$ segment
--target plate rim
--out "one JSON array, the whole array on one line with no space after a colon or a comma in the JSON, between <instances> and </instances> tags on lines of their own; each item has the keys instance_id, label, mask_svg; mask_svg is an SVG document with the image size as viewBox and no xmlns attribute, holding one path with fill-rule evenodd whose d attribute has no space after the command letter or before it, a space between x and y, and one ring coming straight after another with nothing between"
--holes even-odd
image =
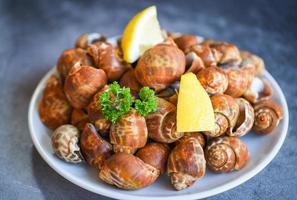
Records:
<instances>
[{"instance_id":1,"label":"plate rim","mask_svg":"<svg viewBox=\"0 0 297 200\"><path fill-rule=\"evenodd\" d=\"M177 200L184 200L184 198L191 199L199 199L208 197L213 196L231 189L237 187L258 174L261 171L272 161L279 151L283 144L286 137L288 131L289 119L289 112L287 102L282 90L277 82L274 78L266 69L263 76L267 78L271 81L280 97L281 104L284 105L284 117L283 119L284 127L282 132L284 132L280 137L271 152L263 159L261 163L251 170L244 174L240 178L227 182L227 183L206 191L198 193L185 194L181 194L176 196L143 196L136 194L126 194L118 192L111 191L107 189L100 187L91 186L91 184L85 184L80 182L75 176L70 173L65 173L59 168L54 165L50 160L48 155L41 145L35 133L33 123L34 125L33 118L34 109L40 93L44 88L46 82L50 75L54 74L56 70L55 66L47 72L38 83L37 87L36 87L30 100L28 112L28 124L31 137L34 145L38 152L48 165L64 178L80 187L97 194L112 198L120 199L133 200L137 199L150 200L168 200L172 199Z\"/></svg>"}]
</instances>

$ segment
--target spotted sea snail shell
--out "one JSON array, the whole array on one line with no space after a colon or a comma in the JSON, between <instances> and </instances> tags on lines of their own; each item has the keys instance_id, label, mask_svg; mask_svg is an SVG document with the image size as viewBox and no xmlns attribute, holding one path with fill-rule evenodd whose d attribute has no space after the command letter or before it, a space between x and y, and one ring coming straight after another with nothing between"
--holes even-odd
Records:
<instances>
[{"instance_id":1,"label":"spotted sea snail shell","mask_svg":"<svg viewBox=\"0 0 297 200\"><path fill-rule=\"evenodd\" d=\"M63 51L62 53L58 59L57 64L57 70L59 73L62 80L63 82L67 76L72 68L76 63L79 63L83 65L91 66L93 65L93 61L91 57L86 53L88 52L84 50L79 48L73 48Z\"/></svg>"},{"instance_id":2,"label":"spotted sea snail shell","mask_svg":"<svg viewBox=\"0 0 297 200\"><path fill-rule=\"evenodd\" d=\"M235 128L233 129L228 129L230 130L226 132L227 135L235 137L240 137L245 135L252 129L254 121L254 110L252 106L248 101L243 98L237 98L236 101L239 106L239 113Z\"/></svg>"},{"instance_id":3,"label":"spotted sea snail shell","mask_svg":"<svg viewBox=\"0 0 297 200\"><path fill-rule=\"evenodd\" d=\"M265 79L261 77L255 77L252 81L252 82L250 86L245 92L243 95L243 97L247 100L252 103L255 103L261 100L268 100L272 97L273 91L271 84Z\"/></svg>"},{"instance_id":4,"label":"spotted sea snail shell","mask_svg":"<svg viewBox=\"0 0 297 200\"><path fill-rule=\"evenodd\" d=\"M157 97L157 111L149 114L146 118L146 122L149 136L149 138L157 142L167 143L171 143L174 142L183 136L183 133L179 132L177 132L176 127L176 106L162 98Z\"/></svg>"},{"instance_id":5,"label":"spotted sea snail shell","mask_svg":"<svg viewBox=\"0 0 297 200\"><path fill-rule=\"evenodd\" d=\"M61 125L69 123L71 115L72 109L72 107L69 102L64 93L62 85L60 80L57 76L53 75L48 79L41 101L40 101L38 109L40 118L43 123L48 127L52 129L55 129Z\"/></svg>"},{"instance_id":6,"label":"spotted sea snail shell","mask_svg":"<svg viewBox=\"0 0 297 200\"><path fill-rule=\"evenodd\" d=\"M183 52L174 45L160 44L145 51L143 55L138 59L137 65L135 69L135 74L138 81L141 85L146 86L153 88L156 92L160 91L179 79L182 74L184 73L185 69L185 56Z\"/></svg>"},{"instance_id":7,"label":"spotted sea snail shell","mask_svg":"<svg viewBox=\"0 0 297 200\"><path fill-rule=\"evenodd\" d=\"M73 66L67 77L65 81L64 88L65 93L72 106L79 109L84 108L89 104L93 96L97 92L107 83L107 78L105 73L103 70L94 68L90 66L83 66L78 64L78 65Z\"/></svg>"},{"instance_id":8,"label":"spotted sea snail shell","mask_svg":"<svg viewBox=\"0 0 297 200\"><path fill-rule=\"evenodd\" d=\"M273 101L267 100L262 100L260 101L254 105L255 119L253 127L253 129L256 133L263 134L268 134L272 132L278 125L281 119L283 119L284 113L283 109L280 105Z\"/></svg>"},{"instance_id":9,"label":"spotted sea snail shell","mask_svg":"<svg viewBox=\"0 0 297 200\"><path fill-rule=\"evenodd\" d=\"M110 141L113 146L114 153L115 152L124 152L133 154L138 148L144 147L147 141L148 133L145 118L138 113L137 113L135 109L131 109L129 112L119 118L116 122L116 123L111 125L110 134Z\"/></svg>"},{"instance_id":10,"label":"spotted sea snail shell","mask_svg":"<svg viewBox=\"0 0 297 200\"><path fill-rule=\"evenodd\" d=\"M197 44L199 42L197 38L197 36L188 34L184 34L180 36L179 36L175 38L174 37L174 42L177 44L178 48L179 48L184 52L190 47L193 45Z\"/></svg>"},{"instance_id":11,"label":"spotted sea snail shell","mask_svg":"<svg viewBox=\"0 0 297 200\"><path fill-rule=\"evenodd\" d=\"M106 37L105 37L102 35L98 33L94 33L96 32L92 33L85 33L79 36L76 41L75 44L75 46L76 48L87 49L89 46L90 45L100 41L106 41Z\"/></svg>"},{"instance_id":12,"label":"spotted sea snail shell","mask_svg":"<svg viewBox=\"0 0 297 200\"><path fill-rule=\"evenodd\" d=\"M202 44L208 46L216 55L216 60L218 65L238 65L240 64L242 60L239 49L233 44L225 42L212 40L210 39L205 39Z\"/></svg>"},{"instance_id":13,"label":"spotted sea snail shell","mask_svg":"<svg viewBox=\"0 0 297 200\"><path fill-rule=\"evenodd\" d=\"M224 136L226 137L221 137L213 139L206 147L205 152L205 156L207 167L214 172L218 173L229 172L234 170L238 170L244 167L249 159L249 152L246 145L238 138L234 137Z\"/></svg>"},{"instance_id":14,"label":"spotted sea snail shell","mask_svg":"<svg viewBox=\"0 0 297 200\"><path fill-rule=\"evenodd\" d=\"M234 98L228 95L222 94L217 94L210 97L214 111L215 119L215 127L214 131L212 131L204 132L205 135L212 137L217 137L222 135L229 129L231 129L235 127L239 113L239 107L237 103Z\"/></svg>"},{"instance_id":15,"label":"spotted sea snail shell","mask_svg":"<svg viewBox=\"0 0 297 200\"><path fill-rule=\"evenodd\" d=\"M51 137L52 142L52 146L55 153L59 158L67 162L74 163L79 163L83 161L80 151L80 147L78 146L79 136L79 131L75 126L71 125L66 124L68 125L63 125L57 128L53 133Z\"/></svg>"},{"instance_id":16,"label":"spotted sea snail shell","mask_svg":"<svg viewBox=\"0 0 297 200\"><path fill-rule=\"evenodd\" d=\"M263 75L265 69L265 65L263 59L258 56L247 51L241 51L240 54L242 61L241 66L251 66L255 68L255 75L258 76Z\"/></svg>"},{"instance_id":17,"label":"spotted sea snail shell","mask_svg":"<svg viewBox=\"0 0 297 200\"><path fill-rule=\"evenodd\" d=\"M105 160L109 158L113 154L112 147L111 145L98 134L95 128L91 123L87 123L84 128L81 135L80 141L80 145L82 153L84 157L89 165L94 166L100 170Z\"/></svg>"},{"instance_id":18,"label":"spotted sea snail shell","mask_svg":"<svg viewBox=\"0 0 297 200\"><path fill-rule=\"evenodd\" d=\"M163 143L148 143L150 144L146 144L146 146L138 150L136 154L134 154L146 163L154 167L159 170L159 174L163 174L166 170L167 162L170 151L170 149L168 145Z\"/></svg>"},{"instance_id":19,"label":"spotted sea snail shell","mask_svg":"<svg viewBox=\"0 0 297 200\"><path fill-rule=\"evenodd\" d=\"M115 154L107 160L105 161L103 166L99 173L99 178L105 182L109 184L114 185L119 188L130 190L134 190L142 188L147 186L153 183L157 179L159 175L159 171L154 167L146 163L139 158L131 154L121 152Z\"/></svg>"},{"instance_id":20,"label":"spotted sea snail shell","mask_svg":"<svg viewBox=\"0 0 297 200\"><path fill-rule=\"evenodd\" d=\"M228 79L223 69L216 67L209 67L207 68L201 69L197 74L197 78L208 94L212 95L217 94L223 94L226 90L228 86Z\"/></svg>"},{"instance_id":21,"label":"spotted sea snail shell","mask_svg":"<svg viewBox=\"0 0 297 200\"><path fill-rule=\"evenodd\" d=\"M97 131L99 131L100 135L104 136L108 136L109 131L110 129L111 123L109 120L105 119L100 107L99 98L102 93L108 90L108 86L106 84L103 88L94 95L90 103L87 108L88 117L91 122L95 125Z\"/></svg>"},{"instance_id":22,"label":"spotted sea snail shell","mask_svg":"<svg viewBox=\"0 0 297 200\"><path fill-rule=\"evenodd\" d=\"M119 48L115 47L111 44L107 42L101 41L94 44L93 44L88 47L88 52L91 56L92 57L97 68L104 70L106 74L109 81L116 81L120 79L120 78L131 66L123 60L122 55Z\"/></svg>"},{"instance_id":23,"label":"spotted sea snail shell","mask_svg":"<svg viewBox=\"0 0 297 200\"><path fill-rule=\"evenodd\" d=\"M87 113L86 114L85 110L81 109L73 109L71 116L71 124L78 128L81 132L82 131L86 123L89 123L89 119Z\"/></svg>"},{"instance_id":24,"label":"spotted sea snail shell","mask_svg":"<svg viewBox=\"0 0 297 200\"><path fill-rule=\"evenodd\" d=\"M186 188L190 186L197 180L205 175L206 164L203 150L199 142L196 138L192 137L188 137L180 142L171 152L168 159L167 170L168 175L170 176L171 182L173 186L176 190L181 190Z\"/></svg>"},{"instance_id":25,"label":"spotted sea snail shell","mask_svg":"<svg viewBox=\"0 0 297 200\"><path fill-rule=\"evenodd\" d=\"M197 139L200 144L202 148L204 148L206 144L206 137L200 132L185 132L183 137L176 141L175 144L177 145L181 142L185 140L190 137L193 137Z\"/></svg>"}]
</instances>

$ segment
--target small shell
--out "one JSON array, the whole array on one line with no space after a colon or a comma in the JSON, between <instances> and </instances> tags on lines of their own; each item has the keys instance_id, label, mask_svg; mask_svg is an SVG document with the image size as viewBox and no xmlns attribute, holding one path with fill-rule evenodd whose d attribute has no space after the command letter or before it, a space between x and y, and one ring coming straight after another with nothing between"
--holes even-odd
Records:
<instances>
[{"instance_id":1,"label":"small shell","mask_svg":"<svg viewBox=\"0 0 297 200\"><path fill-rule=\"evenodd\" d=\"M216 66L217 66L217 63L219 60L220 59L219 56L215 50L213 51L208 45L198 44L197 44L192 46L187 50L186 55L191 52L194 52L203 62L205 67Z\"/></svg>"},{"instance_id":2,"label":"small shell","mask_svg":"<svg viewBox=\"0 0 297 200\"><path fill-rule=\"evenodd\" d=\"M120 79L120 78L131 66L123 60L122 55L119 48L117 48L113 47L110 43L101 41L91 45L88 48L88 52L92 57L94 60L96 66L100 69L104 70L106 74L109 81L116 81Z\"/></svg>"},{"instance_id":3,"label":"small shell","mask_svg":"<svg viewBox=\"0 0 297 200\"><path fill-rule=\"evenodd\" d=\"M87 108L88 116L91 122L95 125L97 131L98 130L101 136L107 136L109 132L111 124L111 122L110 121L105 119L100 107L99 98L102 93L108 90L108 86L106 84L101 90L94 95L91 102L88 106Z\"/></svg>"},{"instance_id":4,"label":"small shell","mask_svg":"<svg viewBox=\"0 0 297 200\"><path fill-rule=\"evenodd\" d=\"M217 94L223 94L226 90L228 86L228 79L224 72L224 70L220 68L216 67L209 67L201 70L197 73L197 77L201 84L208 93L208 94L212 95Z\"/></svg>"},{"instance_id":5,"label":"small shell","mask_svg":"<svg viewBox=\"0 0 297 200\"><path fill-rule=\"evenodd\" d=\"M228 95L222 94L219 94L211 96L211 100L215 115L215 119L216 127L214 131L204 132L204 134L205 134L212 137L217 137L222 135L226 132L228 128L232 130L235 126L238 118L239 112L239 107L235 100L235 99Z\"/></svg>"},{"instance_id":6,"label":"small shell","mask_svg":"<svg viewBox=\"0 0 297 200\"><path fill-rule=\"evenodd\" d=\"M265 69L265 65L263 59L259 57L258 56L251 53L247 51L241 51L240 54L242 61L241 66L251 66L255 68L256 75L258 76L263 75Z\"/></svg>"},{"instance_id":7,"label":"small shell","mask_svg":"<svg viewBox=\"0 0 297 200\"><path fill-rule=\"evenodd\" d=\"M148 133L145 118L136 112L136 110L132 109L129 112L119 118L116 123L111 125L110 136L110 141L112 145L113 143L113 148L114 152L124 152L133 154L138 148L144 147L147 141Z\"/></svg>"},{"instance_id":8,"label":"small shell","mask_svg":"<svg viewBox=\"0 0 297 200\"><path fill-rule=\"evenodd\" d=\"M65 81L64 88L65 93L72 106L79 109L84 108L89 104L94 94L95 95L107 82L107 78L105 73L103 70L94 68L90 66L83 66L78 64L78 65L73 66L67 77Z\"/></svg>"},{"instance_id":9,"label":"small shell","mask_svg":"<svg viewBox=\"0 0 297 200\"><path fill-rule=\"evenodd\" d=\"M218 54L217 59L219 65L226 65L224 64L233 65L238 65L240 64L242 59L241 58L239 49L234 45L229 43L225 42L210 40L204 40L203 43L204 45L208 45L212 50L213 52L215 49L217 56Z\"/></svg>"},{"instance_id":10,"label":"small shell","mask_svg":"<svg viewBox=\"0 0 297 200\"><path fill-rule=\"evenodd\" d=\"M69 123L72 110L72 108L69 102L64 93L62 85L58 77L54 75L48 79L47 84L44 90L44 92L38 108L41 121L48 127L52 129L55 129L61 125Z\"/></svg>"},{"instance_id":11,"label":"small shell","mask_svg":"<svg viewBox=\"0 0 297 200\"><path fill-rule=\"evenodd\" d=\"M167 172L170 177L171 182L175 189L180 190L184 189L190 186L197 180L205 175L205 170L206 166L203 149L196 138L192 137L188 137L180 142L171 152L168 159Z\"/></svg>"},{"instance_id":12,"label":"small shell","mask_svg":"<svg viewBox=\"0 0 297 200\"><path fill-rule=\"evenodd\" d=\"M73 109L71 116L71 124L78 128L81 132L85 126L85 124L89 122L89 119L87 113L82 109Z\"/></svg>"},{"instance_id":13,"label":"small shell","mask_svg":"<svg viewBox=\"0 0 297 200\"><path fill-rule=\"evenodd\" d=\"M246 71L236 67L226 68L225 71L226 72L228 79L228 87L225 93L235 98L242 96L248 89L250 86L251 81L251 77L250 74L246 73Z\"/></svg>"},{"instance_id":14,"label":"small shell","mask_svg":"<svg viewBox=\"0 0 297 200\"><path fill-rule=\"evenodd\" d=\"M57 70L59 73L62 80L63 82L67 76L72 68L76 63L81 63L79 64L91 66L93 65L93 61L91 57L88 54L87 56L87 51L77 48L72 48L64 51L62 53L59 58L57 62Z\"/></svg>"},{"instance_id":15,"label":"small shell","mask_svg":"<svg viewBox=\"0 0 297 200\"><path fill-rule=\"evenodd\" d=\"M231 130L227 132L227 135L235 137L240 137L247 134L248 132L252 129L254 121L254 110L250 103L246 100L242 98L240 98L236 99L236 101L239 106L239 114L235 130L229 129Z\"/></svg>"},{"instance_id":16,"label":"small shell","mask_svg":"<svg viewBox=\"0 0 297 200\"><path fill-rule=\"evenodd\" d=\"M144 147L138 150L138 151L136 154L137 158L138 157L146 163L154 167L159 170L159 173L162 174L166 171L167 162L170 151L170 149L168 145L167 144L157 143L152 143L148 144Z\"/></svg>"},{"instance_id":17,"label":"small shell","mask_svg":"<svg viewBox=\"0 0 297 200\"><path fill-rule=\"evenodd\" d=\"M79 130L75 127L72 125L63 125L59 127L53 132L53 133L51 137L53 150L58 157L67 162L74 163L78 163L82 162L82 158L78 144L79 136Z\"/></svg>"},{"instance_id":18,"label":"small shell","mask_svg":"<svg viewBox=\"0 0 297 200\"><path fill-rule=\"evenodd\" d=\"M204 64L202 60L197 54L192 51L191 51L186 54L186 72L191 72L195 74L199 72L200 70L205 68Z\"/></svg>"},{"instance_id":19,"label":"small shell","mask_svg":"<svg viewBox=\"0 0 297 200\"><path fill-rule=\"evenodd\" d=\"M137 157L133 155L126 153L120 152L122 153L117 153L107 160L105 162L102 168L99 173L99 178L105 182L109 184L114 185L119 188L130 190L134 190L142 188L147 186L151 184L156 180L159 175L159 171L151 165L147 164Z\"/></svg>"},{"instance_id":20,"label":"small shell","mask_svg":"<svg viewBox=\"0 0 297 200\"><path fill-rule=\"evenodd\" d=\"M245 166L247 162L249 159L249 153L247 147L240 139L233 137L221 137L213 140L208 144L205 150L205 155L206 163L209 169L217 173L228 172L235 170L238 170Z\"/></svg>"},{"instance_id":21,"label":"small shell","mask_svg":"<svg viewBox=\"0 0 297 200\"><path fill-rule=\"evenodd\" d=\"M146 122L148 130L149 136L149 138L153 139L154 141L166 143L171 143L177 140L183 136L183 133L177 132L176 129L176 107L171 103L161 98L157 98L157 111L149 114L146 118Z\"/></svg>"},{"instance_id":22,"label":"small shell","mask_svg":"<svg viewBox=\"0 0 297 200\"><path fill-rule=\"evenodd\" d=\"M135 74L138 81L143 85L152 88L156 91L160 91L179 79L182 74L184 73L185 69L185 57L183 52L179 49L173 45L160 44L152 48L145 51L138 61L135 70Z\"/></svg>"},{"instance_id":23,"label":"small shell","mask_svg":"<svg viewBox=\"0 0 297 200\"><path fill-rule=\"evenodd\" d=\"M188 138L188 137L192 137L196 138L199 142L202 148L204 148L206 144L206 139L204 135L200 132L185 132L183 137L176 141L175 144L177 145L181 142L182 142Z\"/></svg>"},{"instance_id":24,"label":"small shell","mask_svg":"<svg viewBox=\"0 0 297 200\"><path fill-rule=\"evenodd\" d=\"M252 103L255 103L261 100L269 100L272 96L273 92L272 87L269 82L265 79L259 77L255 77L252 81L251 85L243 95L243 97L247 100Z\"/></svg>"},{"instance_id":25,"label":"small shell","mask_svg":"<svg viewBox=\"0 0 297 200\"><path fill-rule=\"evenodd\" d=\"M137 80L135 74L135 70L131 68L132 69L130 69L124 73L120 80L119 84L123 87L127 87L131 89L131 91L135 96L138 93L142 86L141 85Z\"/></svg>"},{"instance_id":26,"label":"small shell","mask_svg":"<svg viewBox=\"0 0 297 200\"><path fill-rule=\"evenodd\" d=\"M89 165L97 167L100 170L105 160L112 156L112 147L107 141L100 137L96 131L95 127L90 123L87 123L85 126L83 131L81 135L80 141L81 151Z\"/></svg>"},{"instance_id":27,"label":"small shell","mask_svg":"<svg viewBox=\"0 0 297 200\"><path fill-rule=\"evenodd\" d=\"M174 40L177 45L183 52L191 46L197 44L198 44L199 40L198 42L197 36L188 34L184 34L180 36L175 38Z\"/></svg>"},{"instance_id":28,"label":"small shell","mask_svg":"<svg viewBox=\"0 0 297 200\"><path fill-rule=\"evenodd\" d=\"M77 38L76 43L75 41L75 46L76 48L87 49L89 46L90 45L100 41L106 41L106 37L105 37L98 33L85 33L83 34Z\"/></svg>"},{"instance_id":29,"label":"small shell","mask_svg":"<svg viewBox=\"0 0 297 200\"><path fill-rule=\"evenodd\" d=\"M261 100L263 101L260 101L254 105L255 120L254 122L253 129L256 133L263 134L267 134L272 132L274 128L278 126L279 122L283 117L284 114L281 106L275 102L266 100Z\"/></svg>"}]
</instances>

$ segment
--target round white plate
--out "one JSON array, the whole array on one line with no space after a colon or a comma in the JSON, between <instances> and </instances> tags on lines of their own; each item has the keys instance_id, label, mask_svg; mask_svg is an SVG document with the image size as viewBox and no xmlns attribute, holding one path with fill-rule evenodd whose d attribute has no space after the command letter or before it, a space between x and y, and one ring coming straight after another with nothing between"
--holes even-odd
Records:
<instances>
[{"instance_id":1,"label":"round white plate","mask_svg":"<svg viewBox=\"0 0 297 200\"><path fill-rule=\"evenodd\" d=\"M178 200L191 199L198 199L208 197L226 191L243 183L254 176L267 166L269 162L273 159L281 147L287 134L289 118L287 104L282 91L277 83L271 75L266 71L264 75L271 83L274 91L273 99L280 103L284 110L284 118L276 129L269 135L265 136L261 136L251 133L241 138L247 145L251 155L251 157L247 165L239 171L223 174L213 174L207 170L206 176L196 182L193 186L181 191L174 190L170 184L169 178L165 174L161 177L153 184L143 189L135 191L128 191L122 190L104 183L98 179L96 170L88 166L84 163L80 164L69 164L57 158L53 153L50 137L51 131L43 125L39 117L38 108L38 104L41 98L47 79L54 73L56 73L55 69L51 69L41 80L35 90L30 103L28 117L31 136L34 144L36 148L45 161L57 172L62 176L77 185L95 193L109 197L120 199L148 200L163 199L161 200L170 199Z\"/></svg>"}]
</instances>

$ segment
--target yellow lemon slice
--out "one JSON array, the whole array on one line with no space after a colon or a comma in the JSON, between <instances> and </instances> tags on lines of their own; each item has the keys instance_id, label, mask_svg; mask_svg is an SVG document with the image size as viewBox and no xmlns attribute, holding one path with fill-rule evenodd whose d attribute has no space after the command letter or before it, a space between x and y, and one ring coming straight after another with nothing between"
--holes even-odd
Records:
<instances>
[{"instance_id":1,"label":"yellow lemon slice","mask_svg":"<svg viewBox=\"0 0 297 200\"><path fill-rule=\"evenodd\" d=\"M207 93L198 80L195 74L191 73L187 73L182 75L180 83L177 106L177 131L180 132L208 131L214 130L215 126L214 113L211 101Z\"/></svg>"},{"instance_id":2,"label":"yellow lemon slice","mask_svg":"<svg viewBox=\"0 0 297 200\"><path fill-rule=\"evenodd\" d=\"M124 59L126 62L131 63L135 62L143 53L144 51L161 42L164 40L157 17L157 10L155 6L152 6L147 8L140 12L131 19L125 29L123 33L121 43L123 51Z\"/></svg>"}]
</instances>

